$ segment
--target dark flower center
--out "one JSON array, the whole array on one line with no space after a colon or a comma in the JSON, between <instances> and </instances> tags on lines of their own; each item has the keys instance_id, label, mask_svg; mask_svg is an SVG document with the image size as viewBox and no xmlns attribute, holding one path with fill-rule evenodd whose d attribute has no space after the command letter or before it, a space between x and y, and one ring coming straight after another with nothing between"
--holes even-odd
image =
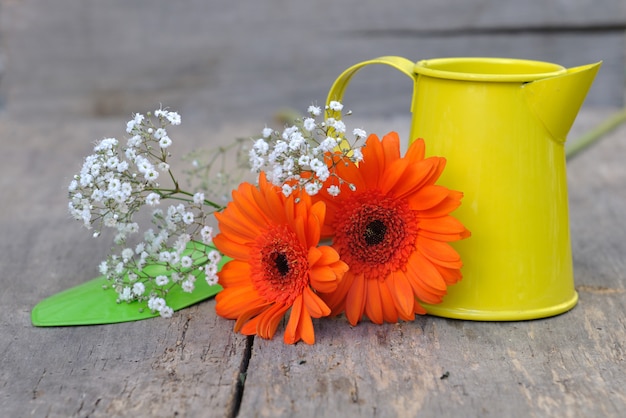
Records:
<instances>
[{"instance_id":1,"label":"dark flower center","mask_svg":"<svg viewBox=\"0 0 626 418\"><path fill-rule=\"evenodd\" d=\"M377 219L368 223L366 227L364 232L363 237L365 241L368 245L375 245L380 243L384 240L387 228L383 221Z\"/></svg>"},{"instance_id":2,"label":"dark flower center","mask_svg":"<svg viewBox=\"0 0 626 418\"><path fill-rule=\"evenodd\" d=\"M345 201L341 210L336 212L335 219L335 236L333 240L333 245L344 262L349 265L352 274L362 274L369 279L384 279L390 272L403 269L414 250L419 228L417 216L411 209L406 199L399 199L392 196L385 196L375 189L353 196Z\"/></svg>"},{"instance_id":3,"label":"dark flower center","mask_svg":"<svg viewBox=\"0 0 626 418\"><path fill-rule=\"evenodd\" d=\"M286 276L289 272L289 263L286 255L283 252L275 254L274 259L275 265L278 272L281 276Z\"/></svg>"},{"instance_id":4,"label":"dark flower center","mask_svg":"<svg viewBox=\"0 0 626 418\"><path fill-rule=\"evenodd\" d=\"M303 290L308 284L308 250L302 246L295 232L285 225L274 225L258 236L254 247L251 252L250 259L250 272L253 285L260 295L268 301L287 304L292 303L297 296L301 295Z\"/></svg>"}]
</instances>

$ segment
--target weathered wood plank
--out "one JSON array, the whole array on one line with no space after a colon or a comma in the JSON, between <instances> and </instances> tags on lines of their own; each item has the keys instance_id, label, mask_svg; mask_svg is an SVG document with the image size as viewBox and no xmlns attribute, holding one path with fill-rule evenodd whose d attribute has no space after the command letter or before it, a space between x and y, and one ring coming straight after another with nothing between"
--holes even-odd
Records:
<instances>
[{"instance_id":1,"label":"weathered wood plank","mask_svg":"<svg viewBox=\"0 0 626 418\"><path fill-rule=\"evenodd\" d=\"M254 117L267 119L278 106L304 108L312 100L323 100L331 82L349 65L382 55L401 55L414 60L450 56L505 56L546 60L570 66L605 60L588 100L592 105L622 105L625 15L621 0L605 0L600 8L595 0L569 2L472 0L468 1L396 1L392 7L382 2L353 0L342 2L290 2L270 0L250 2L244 7L233 1L185 2L177 7L152 1L73 2L66 0L51 2L25 1L4 3L2 8L3 50L6 72L2 79L0 94L7 105L26 112L38 109L46 112L84 115L124 115L159 100L186 112L196 112L212 122ZM356 104L380 93L402 99L408 88L405 79L394 83L388 72L374 73L371 79L359 77L355 89ZM388 99L374 110L388 117L404 110L406 101Z\"/></svg>"},{"instance_id":2,"label":"weathered wood plank","mask_svg":"<svg viewBox=\"0 0 626 418\"><path fill-rule=\"evenodd\" d=\"M97 261L103 258L112 241L95 239L66 214L65 192L67 183L97 139L123 132L124 120L62 122L49 119L36 124L16 121L5 114L0 116L0 135L4 149L0 156L0 184L4 193L0 210L0 282L3 288L0 294L0 410L3 416L67 417L106 416L230 416L236 407L240 368L246 352L246 338L232 333L232 323L216 317L213 301L191 307L171 320L158 319L104 326L53 328L34 328L30 322L30 310L44 297L81 283L97 275Z\"/></svg>"},{"instance_id":3,"label":"weathered wood plank","mask_svg":"<svg viewBox=\"0 0 626 418\"><path fill-rule=\"evenodd\" d=\"M564 315L543 320L503 323L485 323L422 317L413 322L379 326L367 323L351 328L344 319L317 322L317 343L311 347L305 345L285 346L280 340L270 341L255 340L247 376L241 412L243 416L405 416L433 417L438 416L496 417L509 416L621 416L626 405L626 323L622 314L626 308L624 222L626 171L622 160L626 152L626 125L570 163L571 222L576 282L580 297L578 306Z\"/></svg>"}]
</instances>

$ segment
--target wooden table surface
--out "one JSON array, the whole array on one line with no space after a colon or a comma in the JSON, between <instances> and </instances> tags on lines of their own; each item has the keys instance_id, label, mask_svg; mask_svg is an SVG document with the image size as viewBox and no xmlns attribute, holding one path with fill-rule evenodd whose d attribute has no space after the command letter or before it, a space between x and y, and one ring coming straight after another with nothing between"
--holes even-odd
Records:
<instances>
[{"instance_id":1,"label":"wooden table surface","mask_svg":"<svg viewBox=\"0 0 626 418\"><path fill-rule=\"evenodd\" d=\"M66 213L66 186L97 139L123 133L124 119L39 120L13 117L6 113L0 115L0 181L2 193L0 233L0 412L7 417L121 416L188 417L202 416L395 417L482 417L525 416L584 417L622 416L626 407L626 215L626 125L622 125L570 161L568 170L572 245L579 304L570 312L553 318L521 322L473 322L425 316L408 323L374 325L366 322L351 328L343 318L316 322L316 345L285 345L280 337L270 341L233 334L233 322L217 317L213 299L176 313L172 319L155 319L111 325L77 327L37 328L31 325L30 311L39 300L96 276L98 260L104 258L111 242L95 239ZM569 138L574 138L605 120L614 110L585 109ZM200 126L182 127L179 137L195 146L203 143Z\"/></svg>"}]
</instances>

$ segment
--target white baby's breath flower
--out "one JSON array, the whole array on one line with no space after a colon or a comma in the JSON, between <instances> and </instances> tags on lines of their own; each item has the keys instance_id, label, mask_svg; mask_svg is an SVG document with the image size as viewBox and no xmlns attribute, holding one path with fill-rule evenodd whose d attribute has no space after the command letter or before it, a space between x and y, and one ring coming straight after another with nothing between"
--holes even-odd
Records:
<instances>
[{"instance_id":1,"label":"white baby's breath flower","mask_svg":"<svg viewBox=\"0 0 626 418\"><path fill-rule=\"evenodd\" d=\"M129 165L128 161L120 161L116 166L115 168L118 173L121 173L129 169Z\"/></svg>"},{"instance_id":2,"label":"white baby's breath flower","mask_svg":"<svg viewBox=\"0 0 626 418\"><path fill-rule=\"evenodd\" d=\"M158 193L152 192L146 196L145 202L150 206L155 206L159 204L160 202L160 196Z\"/></svg>"},{"instance_id":3,"label":"white baby's breath flower","mask_svg":"<svg viewBox=\"0 0 626 418\"><path fill-rule=\"evenodd\" d=\"M170 262L171 260L171 253L168 251L163 251L159 253L159 261L162 262Z\"/></svg>"},{"instance_id":4,"label":"white baby's breath flower","mask_svg":"<svg viewBox=\"0 0 626 418\"><path fill-rule=\"evenodd\" d=\"M195 218L193 213L191 212L187 212L182 215L182 220L185 224L189 225L193 223Z\"/></svg>"},{"instance_id":5,"label":"white baby's breath flower","mask_svg":"<svg viewBox=\"0 0 626 418\"><path fill-rule=\"evenodd\" d=\"M133 148L138 147L141 145L142 141L142 139L140 135L135 135L133 136L127 140L127 146Z\"/></svg>"},{"instance_id":6,"label":"white baby's breath flower","mask_svg":"<svg viewBox=\"0 0 626 418\"><path fill-rule=\"evenodd\" d=\"M218 283L217 269L217 265L213 264L207 264L205 267L204 271L205 275L205 279L208 285L212 286Z\"/></svg>"},{"instance_id":7,"label":"white baby's breath flower","mask_svg":"<svg viewBox=\"0 0 626 418\"><path fill-rule=\"evenodd\" d=\"M336 185L332 185L327 188L328 195L335 196L339 195L340 191L340 188Z\"/></svg>"},{"instance_id":8,"label":"white baby's breath flower","mask_svg":"<svg viewBox=\"0 0 626 418\"><path fill-rule=\"evenodd\" d=\"M155 139L160 139L166 137L167 137L167 131L163 128L159 128L155 131L154 131L153 135Z\"/></svg>"},{"instance_id":9,"label":"white baby's breath flower","mask_svg":"<svg viewBox=\"0 0 626 418\"><path fill-rule=\"evenodd\" d=\"M159 312L160 316L164 318L170 318L173 316L173 312L174 312L172 308L168 306L164 306Z\"/></svg>"},{"instance_id":10,"label":"white baby's breath flower","mask_svg":"<svg viewBox=\"0 0 626 418\"><path fill-rule=\"evenodd\" d=\"M163 136L159 141L159 146L164 149L165 149L171 146L172 142L172 140L167 136Z\"/></svg>"},{"instance_id":11,"label":"white baby's breath flower","mask_svg":"<svg viewBox=\"0 0 626 418\"><path fill-rule=\"evenodd\" d=\"M366 131L360 128L356 128L353 130L353 134L355 137L363 139L367 137L367 135Z\"/></svg>"},{"instance_id":12,"label":"white baby's breath flower","mask_svg":"<svg viewBox=\"0 0 626 418\"><path fill-rule=\"evenodd\" d=\"M211 242L212 241L213 233L213 229L209 226L207 225L203 226L203 227L200 232L203 243L207 244Z\"/></svg>"},{"instance_id":13,"label":"white baby's breath flower","mask_svg":"<svg viewBox=\"0 0 626 418\"><path fill-rule=\"evenodd\" d=\"M361 148L355 148L351 151L353 151L352 157L352 161L357 162L359 162L363 160L363 157Z\"/></svg>"},{"instance_id":14,"label":"white baby's breath flower","mask_svg":"<svg viewBox=\"0 0 626 418\"><path fill-rule=\"evenodd\" d=\"M121 253L123 261L126 263L134 256L134 251L130 248L125 248Z\"/></svg>"},{"instance_id":15,"label":"white baby's breath flower","mask_svg":"<svg viewBox=\"0 0 626 418\"><path fill-rule=\"evenodd\" d=\"M263 138L267 138L271 136L273 132L273 129L268 127L266 127L262 130L262 134Z\"/></svg>"},{"instance_id":16,"label":"white baby's breath flower","mask_svg":"<svg viewBox=\"0 0 626 418\"><path fill-rule=\"evenodd\" d=\"M181 284L182 290L187 293L191 293L193 292L195 288L195 284L194 282L187 279L188 280L184 280Z\"/></svg>"},{"instance_id":17,"label":"white baby's breath flower","mask_svg":"<svg viewBox=\"0 0 626 418\"><path fill-rule=\"evenodd\" d=\"M305 185L305 191L308 195L313 196L317 194L321 188L322 187L320 182L310 182Z\"/></svg>"},{"instance_id":18,"label":"white baby's breath flower","mask_svg":"<svg viewBox=\"0 0 626 418\"><path fill-rule=\"evenodd\" d=\"M145 292L145 286L142 282L138 282L133 285L132 292L137 296L142 296Z\"/></svg>"},{"instance_id":19,"label":"white baby's breath flower","mask_svg":"<svg viewBox=\"0 0 626 418\"><path fill-rule=\"evenodd\" d=\"M307 112L313 116L319 116L321 113L321 108L317 106L313 105L310 105L307 110Z\"/></svg>"},{"instance_id":20,"label":"white baby's breath flower","mask_svg":"<svg viewBox=\"0 0 626 418\"><path fill-rule=\"evenodd\" d=\"M337 101L330 101L329 104L329 108L334 111L341 111L343 108L343 104Z\"/></svg>"},{"instance_id":21,"label":"white baby's breath flower","mask_svg":"<svg viewBox=\"0 0 626 418\"><path fill-rule=\"evenodd\" d=\"M216 275L206 275L206 281L209 286L213 286L218 284L218 276Z\"/></svg>"},{"instance_id":22,"label":"white baby's breath flower","mask_svg":"<svg viewBox=\"0 0 626 418\"><path fill-rule=\"evenodd\" d=\"M183 256L181 259L181 266L184 268L189 268L192 266L193 262L192 258L188 256Z\"/></svg>"},{"instance_id":23,"label":"white baby's breath flower","mask_svg":"<svg viewBox=\"0 0 626 418\"><path fill-rule=\"evenodd\" d=\"M159 172L153 169L150 169L145 172L144 177L147 181L154 182L159 176Z\"/></svg>"},{"instance_id":24,"label":"white baby's breath flower","mask_svg":"<svg viewBox=\"0 0 626 418\"><path fill-rule=\"evenodd\" d=\"M128 302L132 300L132 292L130 287L123 287L119 293L118 291L118 298L119 300L124 302Z\"/></svg>"},{"instance_id":25,"label":"white baby's breath flower","mask_svg":"<svg viewBox=\"0 0 626 418\"><path fill-rule=\"evenodd\" d=\"M335 130L337 132L342 134L346 132L346 126L344 122L340 120L335 120L333 127Z\"/></svg>"},{"instance_id":26,"label":"white baby's breath flower","mask_svg":"<svg viewBox=\"0 0 626 418\"><path fill-rule=\"evenodd\" d=\"M262 138L260 138L255 141L252 148L255 152L261 155L266 155L269 149L269 144Z\"/></svg>"},{"instance_id":27,"label":"white baby's breath flower","mask_svg":"<svg viewBox=\"0 0 626 418\"><path fill-rule=\"evenodd\" d=\"M155 280L156 285L161 286L165 286L169 283L169 279L167 276L163 275L160 275L156 277Z\"/></svg>"},{"instance_id":28,"label":"white baby's breath flower","mask_svg":"<svg viewBox=\"0 0 626 418\"><path fill-rule=\"evenodd\" d=\"M344 135L347 129L341 114L344 105L337 101L331 101L325 109L325 119L318 123L315 118L322 114L322 109L313 105L307 109L309 116L287 127L281 132L264 129L263 138L256 140L249 152L249 160L252 171L257 173L264 172L269 182L279 187L284 195L290 196L298 189L310 194L316 194L324 187L324 183L332 176L341 181L336 169L337 165L350 161L354 161L353 152L359 146L358 142L365 136L365 130L357 129L352 132L356 139L352 141ZM361 156L360 151L355 153L357 158Z\"/></svg>"},{"instance_id":29,"label":"white baby's breath flower","mask_svg":"<svg viewBox=\"0 0 626 418\"><path fill-rule=\"evenodd\" d=\"M196 192L193 197L193 202L198 205L202 205L204 203L205 197L204 193L200 192Z\"/></svg>"},{"instance_id":30,"label":"white baby's breath flower","mask_svg":"<svg viewBox=\"0 0 626 418\"><path fill-rule=\"evenodd\" d=\"M166 117L171 124L174 125L180 125L181 123L181 116L177 112L173 112L172 111L168 112Z\"/></svg>"},{"instance_id":31,"label":"white baby's breath flower","mask_svg":"<svg viewBox=\"0 0 626 418\"><path fill-rule=\"evenodd\" d=\"M320 149L324 152L329 152L333 150L337 145L337 140L332 137L328 137L324 139L320 145Z\"/></svg>"},{"instance_id":32,"label":"white baby's breath flower","mask_svg":"<svg viewBox=\"0 0 626 418\"><path fill-rule=\"evenodd\" d=\"M222 256L219 252L215 250L211 250L208 254L208 258L209 260L212 264L216 264L221 260Z\"/></svg>"},{"instance_id":33,"label":"white baby's breath flower","mask_svg":"<svg viewBox=\"0 0 626 418\"><path fill-rule=\"evenodd\" d=\"M293 187L287 184L283 184L282 188L282 192L285 197L289 197L292 193L293 191Z\"/></svg>"},{"instance_id":34,"label":"white baby's breath flower","mask_svg":"<svg viewBox=\"0 0 626 418\"><path fill-rule=\"evenodd\" d=\"M149 298L148 303L148 308L153 312L159 312L164 308L167 306L165 300L162 298L153 296Z\"/></svg>"},{"instance_id":35,"label":"white baby's breath flower","mask_svg":"<svg viewBox=\"0 0 626 418\"><path fill-rule=\"evenodd\" d=\"M305 118L303 122L303 126L307 131L311 132L315 130L317 126L314 118Z\"/></svg>"}]
</instances>

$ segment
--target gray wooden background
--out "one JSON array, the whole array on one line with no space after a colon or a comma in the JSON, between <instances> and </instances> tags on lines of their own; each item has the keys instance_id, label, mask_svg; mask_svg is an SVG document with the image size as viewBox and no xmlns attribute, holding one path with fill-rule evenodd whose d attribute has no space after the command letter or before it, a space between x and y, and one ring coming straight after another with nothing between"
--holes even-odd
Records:
<instances>
[{"instance_id":1,"label":"gray wooden background","mask_svg":"<svg viewBox=\"0 0 626 418\"><path fill-rule=\"evenodd\" d=\"M212 123L253 118L262 120L283 106L303 110L312 101L323 101L330 85L343 70L354 63L382 55L401 55L414 60L451 56L499 56L545 60L571 67L604 59L604 64L586 104L615 106L623 103L624 69L624 30L626 26L626 2L622 0L390 0L184 0L180 1L130 0L1 0L0 5L0 61L4 69L0 90L3 106L28 113L35 112L65 116L115 116L152 108L158 101ZM386 117L408 111L410 82L387 68L374 68L364 70L348 91L346 100L355 111Z\"/></svg>"},{"instance_id":2,"label":"gray wooden background","mask_svg":"<svg viewBox=\"0 0 626 418\"><path fill-rule=\"evenodd\" d=\"M579 304L572 312L552 319L502 324L457 321L425 316L408 323L347 327L342 318L316 323L317 345L284 346L280 336L269 342L232 333L232 322L216 317L213 300L192 307L172 318L96 327L36 328L30 324L30 310L43 298L97 276L97 263L105 256L111 241L95 240L66 214L66 186L97 139L121 135L130 113L153 109L161 103L183 113L183 124L176 131L176 154L258 132L282 108L304 110L311 101L322 102L333 80L349 65L381 55L401 55L415 59L450 56L504 56L545 60L571 66L605 60L572 133L576 137L593 128L623 106L626 15L625 0L248 0L0 0L0 331L0 417L211 416L341 416L596 417L621 417L626 406L624 235L626 125L569 163L572 239ZM360 72L346 94L347 103L370 131L385 132L374 127L409 123L410 82L387 68L373 68ZM248 374L243 386L241 371Z\"/></svg>"}]
</instances>

